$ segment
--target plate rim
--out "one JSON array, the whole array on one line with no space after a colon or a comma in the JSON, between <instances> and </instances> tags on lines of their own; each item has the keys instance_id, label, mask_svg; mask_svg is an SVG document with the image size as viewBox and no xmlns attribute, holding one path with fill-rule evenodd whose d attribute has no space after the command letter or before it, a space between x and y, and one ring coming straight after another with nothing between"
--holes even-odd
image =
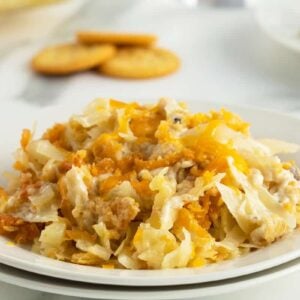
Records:
<instances>
[{"instance_id":1,"label":"plate rim","mask_svg":"<svg viewBox=\"0 0 300 300\"><path fill-rule=\"evenodd\" d=\"M91 299L104 299L121 300L140 300L142 296L146 300L166 300L171 299L173 300L186 299L189 292L191 297L189 299L220 295L240 290L271 281L294 273L300 270L300 257L282 265L270 269L246 276L238 278L223 280L216 283L212 283L192 285L187 285L179 287L170 287L167 289L149 287L136 289L132 287L119 287L81 283L79 287L76 282L72 285L66 280L61 279L55 280L53 278L24 271L5 266L5 271L0 264L0 281L21 287L38 291L67 296L85 297ZM94 288L85 288L84 285Z\"/></svg>"}]
</instances>

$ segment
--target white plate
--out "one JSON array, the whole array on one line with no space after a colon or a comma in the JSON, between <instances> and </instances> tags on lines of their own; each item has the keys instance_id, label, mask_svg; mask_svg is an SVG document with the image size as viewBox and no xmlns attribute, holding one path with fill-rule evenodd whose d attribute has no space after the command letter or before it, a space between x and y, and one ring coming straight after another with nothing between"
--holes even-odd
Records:
<instances>
[{"instance_id":1,"label":"white plate","mask_svg":"<svg viewBox=\"0 0 300 300\"><path fill-rule=\"evenodd\" d=\"M174 287L125 287L98 285L66 281L67 280L56 279L27 272L18 270L4 265L0 265L0 281L27 288L34 290L62 295L96 299L129 300L161 300L198 299L204 297L221 295L252 287L287 276L300 270L300 259L299 259L274 268L254 274L234 279L225 280L215 283L207 283Z\"/></svg>"},{"instance_id":2,"label":"white plate","mask_svg":"<svg viewBox=\"0 0 300 300\"><path fill-rule=\"evenodd\" d=\"M297 0L263 0L265 1L257 0L247 0L248 6L255 8L255 16L258 23L265 33L269 35L272 39L278 42L286 47L296 51L300 53L300 2Z\"/></svg>"},{"instance_id":3,"label":"white plate","mask_svg":"<svg viewBox=\"0 0 300 300\"><path fill-rule=\"evenodd\" d=\"M198 269L187 269L155 271L108 270L92 267L75 265L54 260L43 257L21 248L9 246L4 238L0 238L0 262L21 269L58 278L68 279L74 281L114 285L135 286L164 286L211 282L245 275L264 270L287 262L300 257L300 233L297 231L289 236L265 248L241 257L234 260L212 265ZM11 104L4 104L0 113L0 120L7 120L6 126L0 126L0 138L7 141L1 151L0 166L7 165L9 155L17 143L20 128L30 126L34 120L38 120L39 129L43 129L56 121L63 121L71 112L78 111L78 107L55 106L48 108L34 111ZM238 113L245 119L253 124L252 131L256 137L273 137L295 142L300 144L300 137L295 129L300 127L300 120L281 114L254 109L229 106L230 109ZM206 111L212 108L219 108L220 104L192 102L190 104L192 111ZM18 122L13 119L9 120L6 116L17 114ZM300 157L294 157L298 162ZM18 114L18 110L23 112Z\"/></svg>"}]
</instances>

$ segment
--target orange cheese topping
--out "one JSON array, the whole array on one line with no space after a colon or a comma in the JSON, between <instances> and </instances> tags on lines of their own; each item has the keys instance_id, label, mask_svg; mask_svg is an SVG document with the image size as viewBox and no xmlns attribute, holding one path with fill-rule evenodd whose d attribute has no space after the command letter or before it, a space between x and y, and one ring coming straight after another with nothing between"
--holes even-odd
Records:
<instances>
[{"instance_id":1,"label":"orange cheese topping","mask_svg":"<svg viewBox=\"0 0 300 300\"><path fill-rule=\"evenodd\" d=\"M43 138L48 140L52 143L58 145L63 146L64 142L65 125L61 124L56 124L51 128L49 129L44 133Z\"/></svg>"},{"instance_id":2,"label":"orange cheese topping","mask_svg":"<svg viewBox=\"0 0 300 300\"><path fill-rule=\"evenodd\" d=\"M102 133L97 139L94 143L92 147L92 151L95 157L99 159L99 158L103 159L104 158L110 158L114 159L116 157L116 153L122 149L122 145L120 141L120 137L117 134L113 133L112 134L108 133Z\"/></svg>"},{"instance_id":3,"label":"orange cheese topping","mask_svg":"<svg viewBox=\"0 0 300 300\"><path fill-rule=\"evenodd\" d=\"M110 191L113 188L118 185L127 178L124 176L112 175L102 182L101 183L99 187L99 189L100 195L104 195Z\"/></svg>"},{"instance_id":4,"label":"orange cheese topping","mask_svg":"<svg viewBox=\"0 0 300 300\"><path fill-rule=\"evenodd\" d=\"M28 129L24 129L22 133L21 139L20 143L23 149L25 149L31 140L32 138L32 134L30 130Z\"/></svg>"},{"instance_id":5,"label":"orange cheese topping","mask_svg":"<svg viewBox=\"0 0 300 300\"><path fill-rule=\"evenodd\" d=\"M182 143L187 147L193 150L195 154L195 160L206 170L213 170L217 172L225 172L228 167L227 163L227 159L229 156L233 158L235 162L236 167L243 172L246 172L248 169L246 161L233 148L230 144L222 144L217 141L213 138L213 134L217 127L223 124L223 121L219 120L212 120L206 127L204 131L196 135L187 135L182 138Z\"/></svg>"},{"instance_id":6,"label":"orange cheese topping","mask_svg":"<svg viewBox=\"0 0 300 300\"><path fill-rule=\"evenodd\" d=\"M5 199L7 196L7 194L4 189L0 187L0 199L3 198Z\"/></svg>"},{"instance_id":7,"label":"orange cheese topping","mask_svg":"<svg viewBox=\"0 0 300 300\"><path fill-rule=\"evenodd\" d=\"M151 138L153 139L159 125L164 116L161 112L153 110L151 111L144 110L137 114L133 115L132 119L131 117L130 127L134 135L139 138Z\"/></svg>"},{"instance_id":8,"label":"orange cheese topping","mask_svg":"<svg viewBox=\"0 0 300 300\"><path fill-rule=\"evenodd\" d=\"M173 230L176 235L180 236L182 231L182 228L186 228L192 235L193 240L196 242L196 246L201 244L201 239L210 239L212 238L208 232L199 224L193 213L186 208L183 208L179 210L178 215L173 227Z\"/></svg>"},{"instance_id":9,"label":"orange cheese topping","mask_svg":"<svg viewBox=\"0 0 300 300\"><path fill-rule=\"evenodd\" d=\"M150 181L145 179L140 181L133 177L130 182L137 193L141 196L145 197L149 197L153 196L154 192L149 188Z\"/></svg>"},{"instance_id":10,"label":"orange cheese topping","mask_svg":"<svg viewBox=\"0 0 300 300\"><path fill-rule=\"evenodd\" d=\"M188 122L187 120L188 126L189 128L193 128L201 124L209 123L213 121L221 121L221 122L234 130L247 134L249 128L249 124L245 122L237 115L225 109L221 109L220 112L217 112L213 111L209 114L199 113L197 113L188 117Z\"/></svg>"},{"instance_id":11,"label":"orange cheese topping","mask_svg":"<svg viewBox=\"0 0 300 300\"><path fill-rule=\"evenodd\" d=\"M195 177L204 176L212 176L219 172L228 173L227 157L232 157L237 168L245 174L248 170L247 163L233 148L231 144L222 144L214 139L215 130L221 125L225 125L235 130L245 133L248 129L248 124L244 122L237 116L225 110L208 114L181 115L181 123L194 130L190 133L182 135L173 135L173 119L168 119L165 111L160 106L148 107L141 106L136 103L125 103L111 98L109 102L110 109L115 111L115 117L109 122L115 122L108 131L102 133L96 138L88 149L78 151L71 156L71 164L78 166L88 163L92 176L98 176L102 174L112 174L100 183L98 190L100 195L104 195L124 180L128 180L139 195L152 198L153 193L149 187L149 180L138 180L137 175L142 169L151 170L164 167L170 167L183 160L191 160L197 163L188 172ZM65 137L65 125L57 124L45 133L44 138L48 139L55 144L63 144ZM147 158L143 152L143 143L151 145L159 145L170 146L170 151L155 158ZM132 134L136 139L131 142L136 146L129 148L129 153L125 156L121 154L124 149L125 140L122 134ZM199 221L205 228L209 228L211 222L207 219ZM229 174L222 180L230 180ZM201 219L198 211L197 219ZM208 182L213 178L207 178ZM207 214L207 210L201 214Z\"/></svg>"}]
</instances>

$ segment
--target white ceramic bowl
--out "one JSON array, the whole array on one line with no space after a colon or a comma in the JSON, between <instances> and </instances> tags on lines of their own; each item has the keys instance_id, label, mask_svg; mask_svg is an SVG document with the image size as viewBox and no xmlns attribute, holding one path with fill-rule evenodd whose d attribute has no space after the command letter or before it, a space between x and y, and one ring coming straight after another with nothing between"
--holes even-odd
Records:
<instances>
[{"instance_id":1,"label":"white ceramic bowl","mask_svg":"<svg viewBox=\"0 0 300 300\"><path fill-rule=\"evenodd\" d=\"M300 1L298 0L246 0L248 6L254 9L255 13L255 17L258 23L262 30L274 40L285 46L298 52L300 52Z\"/></svg>"}]
</instances>

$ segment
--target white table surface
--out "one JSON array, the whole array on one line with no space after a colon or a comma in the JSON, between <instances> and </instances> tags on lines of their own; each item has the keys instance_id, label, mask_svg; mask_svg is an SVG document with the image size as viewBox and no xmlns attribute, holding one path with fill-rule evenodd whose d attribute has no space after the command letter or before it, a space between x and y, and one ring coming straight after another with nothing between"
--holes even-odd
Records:
<instances>
[{"instance_id":1,"label":"white table surface","mask_svg":"<svg viewBox=\"0 0 300 300\"><path fill-rule=\"evenodd\" d=\"M55 29L55 38L50 35L44 36L37 41L38 46L33 43L31 38L27 37L8 45L0 34L0 58L0 100L34 108L75 101L85 103L98 96L104 96L125 99L156 99L162 96L174 97L178 99L193 99L199 101L215 101L225 103L234 103L258 106L286 112L300 117L300 55L284 48L272 41L261 32L255 22L251 11L239 8L187 8L173 4L165 4L172 2L163 0L155 1L138 1L113 0L109 1L90 1L70 18ZM161 45L176 51L182 59L182 67L179 72L166 78L144 81L131 81L106 78L87 73L64 79L47 79L35 76L28 69L28 59L40 45L71 38L73 32L83 28L95 28L153 32L159 35ZM297 299L300 292L300 273L249 289L217 297L210 297L211 300L258 299ZM0 283L0 300L29 299L45 300L56 299L62 300L77 299L31 291L6 284ZM6 19L7 30L9 30L9 20ZM35 11L35 18L39 17Z\"/></svg>"}]
</instances>

